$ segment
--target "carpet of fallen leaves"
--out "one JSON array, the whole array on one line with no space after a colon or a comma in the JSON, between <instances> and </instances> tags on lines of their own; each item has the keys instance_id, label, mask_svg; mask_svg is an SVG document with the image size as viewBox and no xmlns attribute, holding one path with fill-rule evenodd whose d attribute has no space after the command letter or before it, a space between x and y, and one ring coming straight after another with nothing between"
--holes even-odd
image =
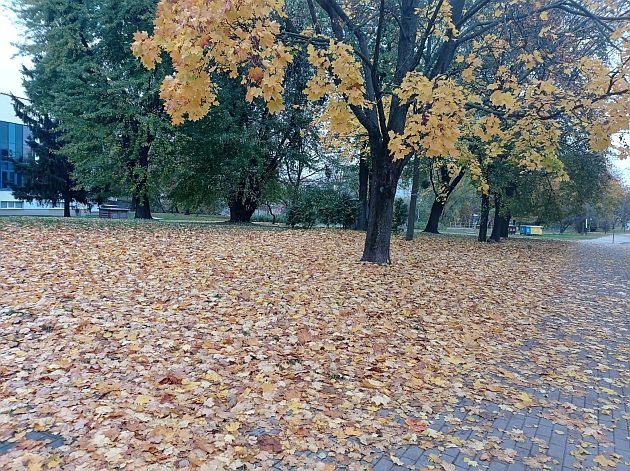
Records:
<instances>
[{"instance_id":1,"label":"carpet of fallen leaves","mask_svg":"<svg viewBox=\"0 0 630 471\"><path fill-rule=\"evenodd\" d=\"M378 266L358 262L363 236L350 231L277 231L156 225L43 225L39 227L5 224L1 235L3 248L0 260L0 440L17 445L0 456L0 468L37 470L53 468L74 469L225 469L243 465L267 468L277 462L314 469L318 450L326 450L348 465L369 461L374 452L432 438L424 434L435 413L463 398L491 400L519 410L533 405L526 378L510 367L520 357L518 346L541 335L543 320L555 306L548 301L563 292L559 269L569 264L567 244L517 241L484 246L466 238L422 237L410 244L398 239L393 242L394 265ZM578 381L573 365L554 364L554 349L564 346L550 341L542 355L558 387ZM54 449L26 435L35 430L63 437L64 445Z\"/></svg>"}]
</instances>

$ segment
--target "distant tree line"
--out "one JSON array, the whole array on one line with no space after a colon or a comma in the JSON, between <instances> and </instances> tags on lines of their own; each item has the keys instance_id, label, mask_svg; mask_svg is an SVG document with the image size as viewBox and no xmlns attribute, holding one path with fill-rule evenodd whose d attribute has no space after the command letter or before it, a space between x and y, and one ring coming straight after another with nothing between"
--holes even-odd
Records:
<instances>
[{"instance_id":1,"label":"distant tree line","mask_svg":"<svg viewBox=\"0 0 630 471\"><path fill-rule=\"evenodd\" d=\"M413 239L418 212L425 212L423 230L434 234L452 214L479 214L479 241L506 238L510 222L517 218L567 227L595 214L603 221L627 221L628 192L610 172L606 150L610 137L621 125L628 94L627 61L620 66L611 59L623 44L622 17L616 17L616 4L578 11L517 1L497 11L493 2L382 1L369 13L365 2L286 1L287 16L260 10L261 18L241 18L232 25L244 37L266 33L249 29L249 24L276 24L278 30L262 41L244 42L239 54L215 57L215 50L205 45L184 60L160 43L167 40L153 30L158 0L13 1L14 7L27 33L20 49L33 60L22 72L28 101L14 100L17 113L32 130L32 158L15 164L26 177L23 187L13 189L18 198L56 203L63 200L67 217L71 203L100 202L111 196L129 198L139 219L151 219L155 208L191 213L228 207L231 223L249 223L257 209L279 204L286 209L284 220L292 227L337 226L367 231L363 260L388 263L391 232L407 226L406 239ZM191 32L201 44L221 45L219 35L201 29ZM396 199L400 179L412 190L407 209ZM186 50L196 47L186 35L170 38ZM166 20L188 26L187 18L174 15ZM209 62L203 70L190 65L199 58ZM592 23L607 25L602 30L583 27ZM162 3L161 14L173 3Z\"/></svg>"}]
</instances>

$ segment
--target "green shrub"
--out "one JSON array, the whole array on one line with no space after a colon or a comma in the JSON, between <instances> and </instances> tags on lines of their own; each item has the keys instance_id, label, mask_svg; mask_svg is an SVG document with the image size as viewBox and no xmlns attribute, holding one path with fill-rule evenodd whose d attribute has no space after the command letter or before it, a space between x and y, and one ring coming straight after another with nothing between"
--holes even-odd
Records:
<instances>
[{"instance_id":1,"label":"green shrub","mask_svg":"<svg viewBox=\"0 0 630 471\"><path fill-rule=\"evenodd\" d=\"M252 222L256 222L273 223L274 221L273 216L269 214L254 214L251 219ZM276 214L275 223L278 224L284 224L287 222L285 213L280 214Z\"/></svg>"},{"instance_id":2,"label":"green shrub","mask_svg":"<svg viewBox=\"0 0 630 471\"><path fill-rule=\"evenodd\" d=\"M358 202L351 196L347 194L341 193L331 188L305 188L300 193L293 203L289 207L286 213L286 223L292 227L300 226L303 227L312 227L318 223L328 226L341 226L345 229L351 227L354 223L358 208Z\"/></svg>"},{"instance_id":3,"label":"green shrub","mask_svg":"<svg viewBox=\"0 0 630 471\"><path fill-rule=\"evenodd\" d=\"M357 217L359 205L357 199L346 194L342 194L338 200L338 203L336 209L336 217L335 222L340 225L345 229L352 227L355 223Z\"/></svg>"},{"instance_id":4,"label":"green shrub","mask_svg":"<svg viewBox=\"0 0 630 471\"><path fill-rule=\"evenodd\" d=\"M317 209L315 205L315 200L311 191L302 191L286 211L286 223L292 228L299 226L309 228L313 227L317 222Z\"/></svg>"},{"instance_id":5,"label":"green shrub","mask_svg":"<svg viewBox=\"0 0 630 471\"><path fill-rule=\"evenodd\" d=\"M341 226L345 229L351 227L354 223L358 208L358 202L353 198L346 194L338 192L332 189L326 189L324 190L319 190L317 194L316 202L318 218L318 222L324 224L329 227L330 225Z\"/></svg>"}]
</instances>

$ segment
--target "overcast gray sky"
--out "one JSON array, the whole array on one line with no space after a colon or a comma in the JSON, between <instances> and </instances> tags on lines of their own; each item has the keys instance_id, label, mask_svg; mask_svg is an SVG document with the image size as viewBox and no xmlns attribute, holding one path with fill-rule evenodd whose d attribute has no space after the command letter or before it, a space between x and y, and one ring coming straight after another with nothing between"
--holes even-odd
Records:
<instances>
[{"instance_id":1,"label":"overcast gray sky","mask_svg":"<svg viewBox=\"0 0 630 471\"><path fill-rule=\"evenodd\" d=\"M10 44L19 40L19 34L15 25L15 18L10 11L6 8L7 0L0 0L0 92L5 93L12 93L23 97L23 89L21 85L20 67L23 62L23 58L13 58L18 51ZM0 95L0 120L7 121L16 121L9 99Z\"/></svg>"},{"instance_id":2,"label":"overcast gray sky","mask_svg":"<svg viewBox=\"0 0 630 471\"><path fill-rule=\"evenodd\" d=\"M14 57L17 51L11 44L20 40L20 35L18 29L15 24L15 17L6 7L8 0L0 0L0 92L7 93L12 93L19 96L23 96L24 92L21 83L20 68L26 59L22 57ZM0 120L7 121L16 121L10 102L6 97L0 96ZM623 161L616 160L614 164L626 182L630 185L630 159ZM625 139L630 139L626 133Z\"/></svg>"}]
</instances>

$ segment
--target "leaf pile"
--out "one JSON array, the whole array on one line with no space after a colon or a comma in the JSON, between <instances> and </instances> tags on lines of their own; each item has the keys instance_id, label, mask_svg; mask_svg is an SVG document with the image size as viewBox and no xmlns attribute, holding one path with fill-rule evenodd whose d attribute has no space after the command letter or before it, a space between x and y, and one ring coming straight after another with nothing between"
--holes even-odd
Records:
<instances>
[{"instance_id":1,"label":"leaf pile","mask_svg":"<svg viewBox=\"0 0 630 471\"><path fill-rule=\"evenodd\" d=\"M550 385L564 390L585 387L598 379L585 374L580 359L564 355L572 340L555 339L545 333L550 318L568 308L551 301L566 292L558 272L569 264L567 244L515 241L488 247L463 238L422 238L412 243L394 240L392 267L358 263L362 234L331 231L252 231L243 229L149 226L44 226L38 229L8 224L3 232L4 255L0 260L0 443L14 444L0 458L0 468L33 470L60 467L67 469L235 469L243 465L267 468L282 459L282 466L335 469L330 461L356 469L407 443L420 443L425 449L450 440L430 427L439 414L463 400L491 400L513 410L541 406L532 389ZM53 449L46 440L31 440L34 431L64 438L62 445ZM600 433L597 424L582 420L570 425ZM518 348L536 339L545 339L525 355ZM510 451L493 450L511 460Z\"/></svg>"}]
</instances>

